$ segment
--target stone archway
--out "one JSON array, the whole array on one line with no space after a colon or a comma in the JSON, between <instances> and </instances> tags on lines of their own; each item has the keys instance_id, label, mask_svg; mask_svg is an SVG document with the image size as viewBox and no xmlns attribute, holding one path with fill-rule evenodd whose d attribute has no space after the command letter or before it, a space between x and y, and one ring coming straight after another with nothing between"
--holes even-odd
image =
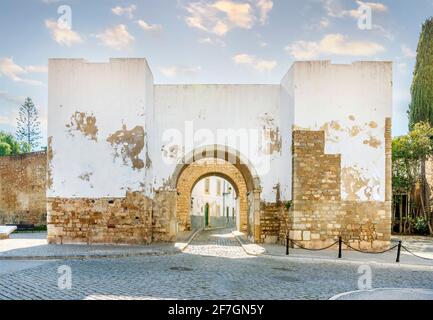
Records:
<instances>
[{"instance_id":1,"label":"stone archway","mask_svg":"<svg viewBox=\"0 0 433 320\"><path fill-rule=\"evenodd\" d=\"M239 200L239 207L240 231L246 232L251 240L260 242L261 233L260 222L260 181L251 164L242 157L239 152L224 146L215 145L200 148L185 156L182 161L177 167L172 179L172 188L177 191L175 220L176 218L177 231L181 231L190 230L191 226L190 215L190 199L192 191L197 182L208 176L218 176L228 181L234 187Z\"/></svg>"},{"instance_id":2,"label":"stone archway","mask_svg":"<svg viewBox=\"0 0 433 320\"><path fill-rule=\"evenodd\" d=\"M234 188L239 200L239 205L240 231L244 232L248 232L248 200L247 196L248 190L244 179L242 175L236 167L222 160L216 159L202 159L186 167L179 177L177 185L177 196L176 215L179 231L191 230L190 209L190 201L191 193L197 183L204 178L212 176L218 176L228 181Z\"/></svg>"}]
</instances>

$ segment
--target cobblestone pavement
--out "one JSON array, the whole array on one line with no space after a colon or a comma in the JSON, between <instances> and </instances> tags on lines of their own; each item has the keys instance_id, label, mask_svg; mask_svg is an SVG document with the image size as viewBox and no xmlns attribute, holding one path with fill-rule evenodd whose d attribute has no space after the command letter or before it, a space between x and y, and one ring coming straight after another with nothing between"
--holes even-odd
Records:
<instances>
[{"instance_id":1,"label":"cobblestone pavement","mask_svg":"<svg viewBox=\"0 0 433 320\"><path fill-rule=\"evenodd\" d=\"M248 256L239 244L239 243L232 234L230 229L217 229L213 230L209 230L202 232L195 237L192 243L183 251L188 254L219 257L226 258L247 258Z\"/></svg>"},{"instance_id":2,"label":"cobblestone pavement","mask_svg":"<svg viewBox=\"0 0 433 320\"><path fill-rule=\"evenodd\" d=\"M282 258L260 257L253 257L246 255L227 229L201 232L183 254L116 259L52 261L11 270L0 274L0 299L193 299L221 299L225 300L248 299L327 299L339 293L356 290L359 277L358 270L359 264L309 261L293 261ZM425 268L412 269L371 264L373 275L373 287L378 288L392 287L401 288L433 288L433 270ZM63 265L70 266L72 273L72 288L68 290L58 290L59 268Z\"/></svg>"}]
</instances>

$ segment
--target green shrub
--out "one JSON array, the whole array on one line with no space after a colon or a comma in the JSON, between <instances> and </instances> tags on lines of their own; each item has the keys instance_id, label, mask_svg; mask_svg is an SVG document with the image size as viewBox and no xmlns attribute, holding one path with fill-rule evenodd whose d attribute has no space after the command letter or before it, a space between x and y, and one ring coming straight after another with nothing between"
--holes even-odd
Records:
<instances>
[{"instance_id":1,"label":"green shrub","mask_svg":"<svg viewBox=\"0 0 433 320\"><path fill-rule=\"evenodd\" d=\"M414 230L417 234L424 235L428 234L429 232L428 223L425 219L421 217L417 217L415 220L414 226Z\"/></svg>"}]
</instances>

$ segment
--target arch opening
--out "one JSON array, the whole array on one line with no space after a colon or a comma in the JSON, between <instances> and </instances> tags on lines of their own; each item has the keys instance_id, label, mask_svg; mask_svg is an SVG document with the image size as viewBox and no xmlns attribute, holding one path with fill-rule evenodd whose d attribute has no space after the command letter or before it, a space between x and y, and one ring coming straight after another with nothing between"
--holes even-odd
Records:
<instances>
[{"instance_id":1,"label":"arch opening","mask_svg":"<svg viewBox=\"0 0 433 320\"><path fill-rule=\"evenodd\" d=\"M232 154L226 147L212 146L208 146L195 151L185 156L181 163L178 165L172 179L173 183L173 189L177 191L176 203L175 226L176 224L175 236L180 232L196 230L204 218L194 217L194 201L192 196L195 187L200 184L203 179L212 177L226 181L228 185L231 185L236 196L236 223L233 225L236 230L248 235L249 239L253 241L260 242L260 181L255 173L251 164L241 159L241 155L235 151Z\"/></svg>"},{"instance_id":2,"label":"arch opening","mask_svg":"<svg viewBox=\"0 0 433 320\"><path fill-rule=\"evenodd\" d=\"M205 228L234 228L239 229L240 224L238 188L233 186L230 182L222 177L224 175L216 175L210 174L202 177L195 184L191 192L191 208L190 212L191 228L194 230Z\"/></svg>"}]
</instances>

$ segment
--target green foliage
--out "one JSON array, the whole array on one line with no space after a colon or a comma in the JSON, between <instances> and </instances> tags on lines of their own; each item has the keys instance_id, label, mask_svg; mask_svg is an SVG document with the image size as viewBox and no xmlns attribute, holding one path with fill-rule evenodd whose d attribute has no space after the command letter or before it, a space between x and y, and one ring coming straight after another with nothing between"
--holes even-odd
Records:
<instances>
[{"instance_id":1,"label":"green foliage","mask_svg":"<svg viewBox=\"0 0 433 320\"><path fill-rule=\"evenodd\" d=\"M433 154L433 129L429 123L422 122L414 125L412 131L407 135L394 138L392 145L393 169L393 188L395 193L400 193L409 192L418 180L420 175L420 167L422 159L426 159Z\"/></svg>"},{"instance_id":2,"label":"green foliage","mask_svg":"<svg viewBox=\"0 0 433 320\"><path fill-rule=\"evenodd\" d=\"M293 202L292 201L288 201L286 202L285 203L285 207L288 212L291 208L293 204Z\"/></svg>"},{"instance_id":3,"label":"green foliage","mask_svg":"<svg viewBox=\"0 0 433 320\"><path fill-rule=\"evenodd\" d=\"M29 149L26 145L21 143L17 141L13 135L4 132L0 132L0 156L17 155L25 152Z\"/></svg>"},{"instance_id":4,"label":"green foliage","mask_svg":"<svg viewBox=\"0 0 433 320\"><path fill-rule=\"evenodd\" d=\"M429 231L428 222L422 217L417 217L414 222L413 225L414 230L417 234L421 235L425 235L429 233Z\"/></svg>"},{"instance_id":5,"label":"green foliage","mask_svg":"<svg viewBox=\"0 0 433 320\"><path fill-rule=\"evenodd\" d=\"M0 142L0 156L6 156L11 154L11 149L10 145L5 142Z\"/></svg>"},{"instance_id":6,"label":"green foliage","mask_svg":"<svg viewBox=\"0 0 433 320\"><path fill-rule=\"evenodd\" d=\"M25 142L31 151L35 149L39 146L39 142L41 138L40 124L37 110L34 104L30 98L26 98L24 104L20 107L19 116L17 119L17 124L18 126L16 134L17 139L22 142Z\"/></svg>"},{"instance_id":7,"label":"green foliage","mask_svg":"<svg viewBox=\"0 0 433 320\"><path fill-rule=\"evenodd\" d=\"M409 110L410 127L413 128L414 125L419 122L427 122L433 125L433 44L433 18L429 18L423 25L417 51L417 59L414 74L413 82L411 90L412 95L412 99Z\"/></svg>"}]
</instances>

